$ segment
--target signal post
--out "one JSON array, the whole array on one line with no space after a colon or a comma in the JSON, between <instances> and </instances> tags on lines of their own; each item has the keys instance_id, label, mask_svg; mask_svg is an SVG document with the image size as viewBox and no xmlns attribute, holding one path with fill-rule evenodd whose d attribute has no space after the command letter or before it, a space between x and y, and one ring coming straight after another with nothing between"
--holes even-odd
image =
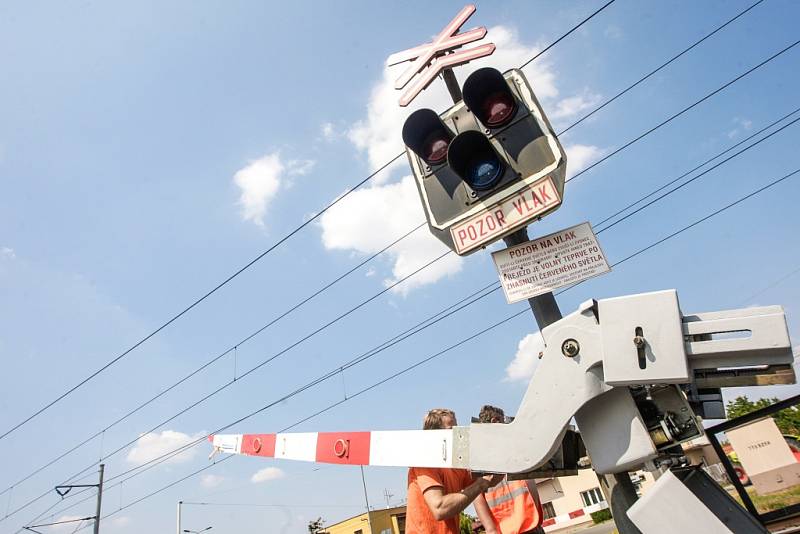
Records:
<instances>
[{"instance_id":1,"label":"signal post","mask_svg":"<svg viewBox=\"0 0 800 534\"><path fill-rule=\"evenodd\" d=\"M339 464L463 468L478 472L506 473L516 479L575 474L579 459L589 452L594 470L605 477L602 486L620 534L665 534L675 532L764 533L768 532L701 469L687 464L680 445L705 434L698 418L715 418L724 413L720 388L795 382L792 349L783 309L778 306L683 315L674 289L584 302L564 318L551 291L610 270L588 222L529 242L526 227L559 208L563 200L567 155L521 70L476 69L460 89L451 68L495 51L491 42L465 50L460 48L487 35L483 27L459 33L459 28L476 9L468 5L432 42L392 55L389 64L412 62L394 86L403 92L398 104L405 106L441 72L455 104L441 114L425 108L410 114L403 127L402 137L431 234L462 257L503 239L509 249L492 253L509 303L527 299L546 344L541 360L511 424L483 423L443 430L216 435L210 437L215 450L230 453ZM628 472L645 467L651 470L671 465L639 502ZM749 338L725 339L723 333L750 331ZM583 443L568 425L573 418L577 422ZM670 511L673 505L693 512L678 516ZM741 374L731 374L730 369L745 369Z\"/></svg>"}]
</instances>

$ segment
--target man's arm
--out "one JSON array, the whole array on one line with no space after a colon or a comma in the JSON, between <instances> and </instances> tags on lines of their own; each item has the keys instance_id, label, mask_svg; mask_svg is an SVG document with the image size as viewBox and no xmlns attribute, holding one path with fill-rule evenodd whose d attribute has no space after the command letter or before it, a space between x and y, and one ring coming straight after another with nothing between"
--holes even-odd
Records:
<instances>
[{"instance_id":1,"label":"man's arm","mask_svg":"<svg viewBox=\"0 0 800 534\"><path fill-rule=\"evenodd\" d=\"M484 495L481 493L473 502L477 515L483 526L486 534L499 534L499 529L495 522L494 517Z\"/></svg>"},{"instance_id":2,"label":"man's arm","mask_svg":"<svg viewBox=\"0 0 800 534\"><path fill-rule=\"evenodd\" d=\"M474 500L485 491L498 483L503 479L504 475L496 474L498 475L488 475L478 478L465 488L458 493L444 494L443 486L432 486L423 492L424 499L428 507L436 520L444 520L455 516L465 509Z\"/></svg>"}]
</instances>

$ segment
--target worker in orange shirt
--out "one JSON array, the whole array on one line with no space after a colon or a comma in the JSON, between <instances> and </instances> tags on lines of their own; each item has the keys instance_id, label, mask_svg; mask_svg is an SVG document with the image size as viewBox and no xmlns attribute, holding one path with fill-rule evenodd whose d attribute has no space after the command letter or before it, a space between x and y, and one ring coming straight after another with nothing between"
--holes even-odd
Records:
<instances>
[{"instance_id":1,"label":"worker in orange shirt","mask_svg":"<svg viewBox=\"0 0 800 534\"><path fill-rule=\"evenodd\" d=\"M504 480L486 493L485 497L497 529L503 534L543 534L542 521L542 511L534 480L526 480L508 481ZM507 423L503 409L489 405L484 405L478 417L481 423Z\"/></svg>"},{"instance_id":2,"label":"worker in orange shirt","mask_svg":"<svg viewBox=\"0 0 800 534\"><path fill-rule=\"evenodd\" d=\"M503 479L503 475L488 475L474 479L468 470L447 468L425 468L411 467L408 473L408 485L406 523L405 530L406 534L460 534L459 519L460 513L473 502L478 517L485 526L487 534L500 534L495 526L483 493ZM451 409L435 409L428 412L423 423L423 429L449 429L457 424L455 414Z\"/></svg>"}]
</instances>

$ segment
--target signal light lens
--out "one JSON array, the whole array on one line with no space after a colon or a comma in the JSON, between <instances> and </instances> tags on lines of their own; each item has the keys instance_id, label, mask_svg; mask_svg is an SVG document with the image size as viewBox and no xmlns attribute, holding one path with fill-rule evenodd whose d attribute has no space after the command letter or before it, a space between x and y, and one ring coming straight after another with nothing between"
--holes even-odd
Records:
<instances>
[{"instance_id":1,"label":"signal light lens","mask_svg":"<svg viewBox=\"0 0 800 534\"><path fill-rule=\"evenodd\" d=\"M453 138L453 134L436 113L429 109L420 109L410 115L403 126L402 136L405 144L429 165L437 165L442 163L446 160L448 152L448 146Z\"/></svg>"},{"instance_id":2,"label":"signal light lens","mask_svg":"<svg viewBox=\"0 0 800 534\"><path fill-rule=\"evenodd\" d=\"M497 128L503 126L512 120L518 108L517 101L503 74L494 68L486 67L477 70L470 75L464 83L463 92L463 100L484 126L491 128Z\"/></svg>"},{"instance_id":3,"label":"signal light lens","mask_svg":"<svg viewBox=\"0 0 800 534\"><path fill-rule=\"evenodd\" d=\"M516 104L512 96L507 92L496 92L486 98L483 105L485 124L492 128L502 126L512 118L516 109Z\"/></svg>"},{"instance_id":4,"label":"signal light lens","mask_svg":"<svg viewBox=\"0 0 800 534\"><path fill-rule=\"evenodd\" d=\"M426 148L423 155L421 157L430 164L438 164L443 162L447 158L447 154L449 142L449 139L435 138L434 139L426 143Z\"/></svg>"},{"instance_id":5,"label":"signal light lens","mask_svg":"<svg viewBox=\"0 0 800 534\"><path fill-rule=\"evenodd\" d=\"M450 144L448 152L448 162L452 170L472 189L478 191L484 191L493 188L501 179L505 170L505 166L487 137L480 132L473 130L467 130L456 136Z\"/></svg>"},{"instance_id":6,"label":"signal light lens","mask_svg":"<svg viewBox=\"0 0 800 534\"><path fill-rule=\"evenodd\" d=\"M487 159L482 159L476 158L472 160L467 164L466 175L466 181L474 190L485 190L489 189L495 185L502 173L503 168L497 157Z\"/></svg>"}]
</instances>

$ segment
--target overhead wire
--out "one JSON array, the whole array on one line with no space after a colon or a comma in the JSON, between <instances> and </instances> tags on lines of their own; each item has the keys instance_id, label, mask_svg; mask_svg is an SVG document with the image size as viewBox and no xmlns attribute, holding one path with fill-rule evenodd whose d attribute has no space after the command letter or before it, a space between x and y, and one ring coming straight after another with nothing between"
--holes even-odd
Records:
<instances>
[{"instance_id":1,"label":"overhead wire","mask_svg":"<svg viewBox=\"0 0 800 534\"><path fill-rule=\"evenodd\" d=\"M767 140L800 121L800 116L780 128L720 161L690 179L685 181L655 198L600 229L595 232L599 234L613 227L675 192L690 184L754 147ZM649 193L648 197L653 195Z\"/></svg>"},{"instance_id":2,"label":"overhead wire","mask_svg":"<svg viewBox=\"0 0 800 534\"><path fill-rule=\"evenodd\" d=\"M256 330L252 332L189 373L155 395L132 409L103 428L15 482L4 490L0 491L0 496L12 488L28 480L40 472L68 455L137 413L144 408L229 354L237 348L246 343L276 323L301 307L368 263L387 251L423 227L426 223L422 223L404 234L387 245L377 252L369 256L345 272L324 285L310 295L301 300Z\"/></svg>"},{"instance_id":3,"label":"overhead wire","mask_svg":"<svg viewBox=\"0 0 800 534\"><path fill-rule=\"evenodd\" d=\"M247 341L324 291L375 257L423 226L424 222L403 236L346 273L307 298L301 301L256 331L181 379L101 430L68 450L2 491L0 494L7 492L11 487L27 480L36 474L87 443L109 429L123 421L229 353L239 345ZM715 34L765 1L759 0L734 16L686 48L640 78L635 82L582 117L560 132L560 135L571 129L602 109ZM542 55L559 42L612 3L608 2L576 26L520 66L522 68ZM665 122L670 121L679 114L676 114ZM690 108L698 104L696 101ZM588 168L579 173L587 172ZM648 132L639 137L644 137ZM618 151L627 147L623 146ZM737 78L725 86L734 82ZM684 109L680 114L688 109Z\"/></svg>"},{"instance_id":4,"label":"overhead wire","mask_svg":"<svg viewBox=\"0 0 800 534\"><path fill-rule=\"evenodd\" d=\"M292 230L272 245L214 287L195 300L165 322L118 355L33 413L1 434L0 441L66 397L113 365L173 323L259 261L332 208L352 193L400 159L405 152L400 152L366 177L349 188L335 199ZM616 0L611 0L569 30L544 50L525 63L525 66L582 26L614 2Z\"/></svg>"},{"instance_id":5,"label":"overhead wire","mask_svg":"<svg viewBox=\"0 0 800 534\"><path fill-rule=\"evenodd\" d=\"M680 112L674 115L670 118L660 123L657 126L650 129L643 134L640 135L632 141L627 143L604 158L600 161L604 161L616 154L617 154L626 148L630 146L636 141L655 131L659 128L663 126L681 114L694 107L699 103L703 101L708 99L711 95L719 93L722 89L727 87L736 81L742 78L746 75L752 72L759 67L765 64L774 59L794 46L800 42L798 41L777 53L772 55L771 57L745 72L745 73L738 76L718 89L713 92L709 95L707 95L698 101L684 109ZM209 395L200 400L199 402L195 403L175 416L180 415L186 411L196 406L200 403L214 395L231 384L228 384L219 389L213 392ZM136 441L137 440L132 440L134 441L129 443L113 452L115 453L127 446ZM46 493L40 496L33 501L29 501L28 505L43 497L48 493ZM165 424L175 418L173 417L163 422L160 424ZM5 516L8 517L12 515L22 508L19 508L12 513ZM94 466L96 462L84 469L84 470L89 469ZM416 231L419 227L419 226L409 231L409 233ZM588 171L588 168L582 171L578 174ZM576 174L573 178L577 177ZM253 370L247 372L247 374ZM326 328L327 326L323 327ZM436 259L442 259L441 258Z\"/></svg>"},{"instance_id":6,"label":"overhead wire","mask_svg":"<svg viewBox=\"0 0 800 534\"><path fill-rule=\"evenodd\" d=\"M427 357L360 390L346 398L331 404L319 411L279 431L284 432L363 394L416 368L514 319L530 312L530 310L526 307L465 338ZM722 207L656 241L612 264L612 266L618 266L704 222L800 173L800 168L793 171ZM161 492L221 462L234 457L234 455L230 455L215 463L204 467L140 498L103 517L104 519L113 515ZM559 293L572 289L570 287Z\"/></svg>"},{"instance_id":7,"label":"overhead wire","mask_svg":"<svg viewBox=\"0 0 800 534\"><path fill-rule=\"evenodd\" d=\"M699 101L692 105L675 115L650 130L644 134L643 134L633 141L625 145L608 156L602 160L596 163L596 164L601 162L605 160L609 157L622 150L634 142L638 140L651 133L668 122L675 118L679 115L687 111L701 102L709 98L723 89L729 86L736 81L737 81L751 72L770 61L781 54L786 51L790 48L797 44L797 42L779 52L743 74L739 76L730 82L729 82L719 89L713 92L712 94L708 95ZM748 11L757 5L762 2L757 2L735 17L726 22L722 27L728 24ZM601 104L600 108L604 107L617 98L622 94L631 88L629 85L629 88L620 93L609 101L605 102L606 103ZM690 49L703 40L707 39L708 37L719 30L715 30L715 31L705 37L690 47ZM587 117L585 116L578 120L578 123L582 121ZM421 227L425 223L412 230L412 232ZM588 168L583 170L580 174L589 170ZM648 77L654 72L653 71L649 74L645 76ZM600 109L599 108L590 113L591 114L595 112ZM668 62L658 69L663 68ZM687 50L678 55L682 55ZM575 178L577 175L572 177ZM536 56L533 58L537 57L539 56ZM6 491L8 490L4 490L4 492ZM568 127L571 128L572 126Z\"/></svg>"},{"instance_id":8,"label":"overhead wire","mask_svg":"<svg viewBox=\"0 0 800 534\"><path fill-rule=\"evenodd\" d=\"M224 281L167 322L118 356L113 360L31 416L0 436L0 440L38 415L115 363L170 324L266 255L283 242L366 182L384 170L402 156L402 151L360 182L350 188L341 196L299 227L236 272ZM95 434L76 445L55 459L42 466L16 483L24 482L39 472L90 441L117 424L140 410L229 353L231 348L216 357L144 403ZM520 68L522 68L538 58L616 1L611 0L605 4L563 34L555 41L526 61ZM320 293L316 293L307 299L302 301L274 320L274 322L284 317ZM332 285L368 261L366 260L329 285ZM9 491L14 484L0 492L0 496ZM411 230L397 241L402 240L415 230ZM425 225L424 220L417 228ZM249 337L239 343L240 344L251 338ZM275 323L270 322L265 328ZM373 256L378 256L382 251ZM328 286L319 291L324 291Z\"/></svg>"},{"instance_id":9,"label":"overhead wire","mask_svg":"<svg viewBox=\"0 0 800 534\"><path fill-rule=\"evenodd\" d=\"M678 231L656 242L655 244L645 248L611 265L616 266L627 261L658 244L662 243L667 240L672 238L706 220L771 187L792 176L800 171L800 169L791 173L730 204L724 207ZM211 433L218 433L245 420L266 409L286 400L286 399L299 393L318 383L319 383L319 378L296 390L288 395L276 400L253 412ZM279 431L283 432L292 428L334 407L339 405L343 402L360 394L367 390L362 390L361 392L351 395L343 400L333 404L327 408ZM178 450L165 453L158 463L166 460L188 448L202 441L206 438L201 438L187 445ZM484 291L494 285L498 286L479 298L482 298L499 288L498 284L494 283L489 286L480 289L476 294ZM506 319L509 320L527 311L527 309ZM124 473L114 478L118 478L137 469L135 468ZM576 284L556 294L560 294L567 290L574 288ZM427 359L415 364L417 366L430 360ZM461 303L467 301L470 297L460 300ZM458 345L447 348L445 352L454 348ZM433 355L434 358L444 353L443 352ZM336 373L334 372L323 376L329 376ZM471 302L462 307L462 308L474 303ZM467 342L470 338L466 340L462 340L462 342ZM358 361L358 358L350 361ZM480 300L475 298L475 301ZM139 476L137 474L132 476ZM411 368L406 369L410 370Z\"/></svg>"},{"instance_id":10,"label":"overhead wire","mask_svg":"<svg viewBox=\"0 0 800 534\"><path fill-rule=\"evenodd\" d=\"M665 125L709 99L716 95L750 74L769 63L800 44L800 40L797 40L782 49L716 89L712 91L690 105L684 108L650 129L588 166L565 181L569 182L574 180L602 163L650 134Z\"/></svg>"},{"instance_id":11,"label":"overhead wire","mask_svg":"<svg viewBox=\"0 0 800 534\"><path fill-rule=\"evenodd\" d=\"M664 62L659 66L652 70L624 89L616 94L557 134L562 135L583 122L607 106L675 61L723 29L765 1L766 0L758 0L707 34Z\"/></svg>"}]
</instances>

